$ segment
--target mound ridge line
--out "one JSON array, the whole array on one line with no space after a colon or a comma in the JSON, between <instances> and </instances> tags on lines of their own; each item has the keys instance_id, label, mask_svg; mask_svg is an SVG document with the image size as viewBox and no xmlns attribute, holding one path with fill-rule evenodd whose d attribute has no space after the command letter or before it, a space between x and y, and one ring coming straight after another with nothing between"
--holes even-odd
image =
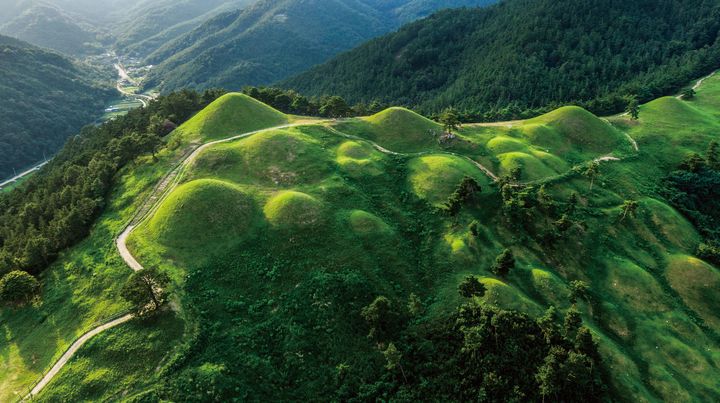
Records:
<instances>
[{"instance_id":1,"label":"mound ridge line","mask_svg":"<svg viewBox=\"0 0 720 403\"><path fill-rule=\"evenodd\" d=\"M344 133L329 125L330 120L321 120L314 122L303 122L280 125L248 132L223 139L211 141L195 147L191 147L174 169L173 169L161 179L116 240L116 248L125 262L135 273L144 269L127 247L127 239L134 229L155 211L168 195L181 181L185 168L195 160L201 152L215 145L249 137L262 132L285 129L313 124L322 125L330 131L344 138L370 143L377 150L388 155L407 156L419 156L435 154L449 155L463 158L474 165L493 181L497 182L500 178L489 169L478 162L467 156L447 151L431 151L411 153L395 152L365 138ZM49 372L34 386L32 390L22 401L30 400L44 389L82 346L93 337L102 332L129 321L135 317L131 313L96 327L82 335L53 366ZM471 124L477 126L511 126L521 121L502 122ZM593 160L597 162L621 161L623 159L606 154ZM635 150L639 150L636 142L629 135L625 134ZM715 74L714 73L696 82L695 88L699 87L704 80ZM516 186L535 184L539 181L532 181L527 183L517 183ZM544 181L553 178L543 178Z\"/></svg>"},{"instance_id":2,"label":"mound ridge line","mask_svg":"<svg viewBox=\"0 0 720 403\"><path fill-rule=\"evenodd\" d=\"M152 213L179 182L183 169L189 164L204 150L216 144L233 141L254 135L265 131L278 130L305 125L309 123L296 123L272 127L249 132L227 138L206 143L201 146L192 148L190 152L185 154L181 162L170 172L161 179L123 231L116 239L116 246L125 263L135 272L145 269L130 252L126 244L127 239L133 230ZM30 401L42 391L86 342L95 336L105 331L127 322L134 318L134 314L127 314L121 317L102 324L88 331L75 341L53 366L33 388L30 393L21 400L23 402Z\"/></svg>"}]
</instances>

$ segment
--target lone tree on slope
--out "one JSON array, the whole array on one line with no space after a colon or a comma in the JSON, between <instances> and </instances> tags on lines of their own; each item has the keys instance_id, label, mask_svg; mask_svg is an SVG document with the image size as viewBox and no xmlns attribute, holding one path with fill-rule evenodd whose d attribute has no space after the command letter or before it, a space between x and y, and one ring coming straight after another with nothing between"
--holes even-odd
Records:
<instances>
[{"instance_id":1,"label":"lone tree on slope","mask_svg":"<svg viewBox=\"0 0 720 403\"><path fill-rule=\"evenodd\" d=\"M627 107L626 112L630 114L631 118L634 120L638 120L639 118L639 113L640 111L638 98L634 97L629 100Z\"/></svg>"},{"instance_id":2,"label":"lone tree on slope","mask_svg":"<svg viewBox=\"0 0 720 403\"><path fill-rule=\"evenodd\" d=\"M480 297L484 296L486 289L485 285L479 281L478 277L472 276L467 276L463 281L458 287L460 295L466 298L471 298L475 296Z\"/></svg>"},{"instance_id":3,"label":"lone tree on slope","mask_svg":"<svg viewBox=\"0 0 720 403\"><path fill-rule=\"evenodd\" d=\"M623 212L620 221L621 223L628 215L633 216L639 207L639 203L637 201L633 200L625 200L622 206L622 210Z\"/></svg>"},{"instance_id":4,"label":"lone tree on slope","mask_svg":"<svg viewBox=\"0 0 720 403\"><path fill-rule=\"evenodd\" d=\"M458 115L454 109L451 107L444 110L439 117L439 122L443 125L445 133L451 133L458 130L461 126L461 122Z\"/></svg>"},{"instance_id":5,"label":"lone tree on slope","mask_svg":"<svg viewBox=\"0 0 720 403\"><path fill-rule=\"evenodd\" d=\"M156 311L165 303L167 295L167 288L170 283L170 279L168 275L159 271L155 268L151 268L133 273L123 288L122 293L123 298L133 305L133 309L137 315L142 316L148 315Z\"/></svg>"},{"instance_id":6,"label":"lone tree on slope","mask_svg":"<svg viewBox=\"0 0 720 403\"><path fill-rule=\"evenodd\" d=\"M510 249L506 249L499 255L498 255L492 268L492 272L498 276L505 277L509 274L510 270L514 268L516 263L513 253Z\"/></svg>"},{"instance_id":7,"label":"lone tree on slope","mask_svg":"<svg viewBox=\"0 0 720 403\"><path fill-rule=\"evenodd\" d=\"M696 92L693 88L688 88L684 90L681 95L681 99L682 99L687 101L688 100L694 99Z\"/></svg>"},{"instance_id":8,"label":"lone tree on slope","mask_svg":"<svg viewBox=\"0 0 720 403\"><path fill-rule=\"evenodd\" d=\"M589 191L592 192L593 185L596 178L599 174L600 168L600 163L597 161L592 161L587 168L584 173L584 175L588 177L591 181Z\"/></svg>"}]
</instances>

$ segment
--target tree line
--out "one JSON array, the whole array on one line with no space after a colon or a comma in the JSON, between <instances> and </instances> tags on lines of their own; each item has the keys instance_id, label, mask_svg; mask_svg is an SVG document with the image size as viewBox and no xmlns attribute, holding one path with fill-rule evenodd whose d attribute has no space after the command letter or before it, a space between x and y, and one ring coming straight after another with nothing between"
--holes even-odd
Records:
<instances>
[{"instance_id":1,"label":"tree line","mask_svg":"<svg viewBox=\"0 0 720 403\"><path fill-rule=\"evenodd\" d=\"M720 27L720 5L702 0L620 1L600 2L592 0L509 0L484 9L466 9L442 11L426 19L405 26L397 32L371 41L326 63L280 84L310 95L333 94L343 96L350 102L367 102L372 99L413 108L427 115L438 113L448 106L454 106L468 121L487 121L527 118L567 104L575 104L601 115L620 112L627 106L629 97L636 97L641 103L675 92L692 80L707 74L720 64L720 44L717 40Z\"/></svg>"},{"instance_id":2,"label":"tree line","mask_svg":"<svg viewBox=\"0 0 720 403\"><path fill-rule=\"evenodd\" d=\"M87 126L67 142L63 148L49 164L18 188L0 196L0 296L8 303L24 303L38 287L29 276L39 274L55 260L61 251L73 245L85 237L98 216L104 209L117 172L141 155L154 153L161 144L165 135L225 92L212 89L203 93L184 90L161 97L146 107L133 110L126 115L98 126Z\"/></svg>"}]
</instances>

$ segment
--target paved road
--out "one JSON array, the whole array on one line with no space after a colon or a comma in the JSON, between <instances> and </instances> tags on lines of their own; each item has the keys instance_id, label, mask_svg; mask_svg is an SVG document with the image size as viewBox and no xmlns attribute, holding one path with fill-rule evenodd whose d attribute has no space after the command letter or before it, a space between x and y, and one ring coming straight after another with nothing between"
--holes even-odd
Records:
<instances>
[{"instance_id":1,"label":"paved road","mask_svg":"<svg viewBox=\"0 0 720 403\"><path fill-rule=\"evenodd\" d=\"M132 319L134 315L128 314L91 330L83 335L76 341L71 346L56 363L51 369L32 390L31 393L23 400L28 400L40 393L40 392L58 373L64 366L85 343L97 334L126 322Z\"/></svg>"},{"instance_id":2,"label":"paved road","mask_svg":"<svg viewBox=\"0 0 720 403\"><path fill-rule=\"evenodd\" d=\"M220 140L209 142L186 153L177 167L163 177L132 219L130 223L116 239L116 246L125 263L134 271L140 271L144 269L127 247L127 239L137 225L145 219L150 213L163 199L162 195L167 195L178 183L179 175L184 168L197 158L202 151L216 144L233 141L266 131L277 130L304 125L308 122L288 124L250 132ZM82 346L93 337L104 331L129 321L134 317L131 313L120 318L101 325L89 331L79 338L62 356L32 390L30 394L23 399L23 401L30 400L44 389Z\"/></svg>"},{"instance_id":3,"label":"paved road","mask_svg":"<svg viewBox=\"0 0 720 403\"><path fill-rule=\"evenodd\" d=\"M39 164L13 177L2 182L0 182L0 188L4 187L24 177L33 173L49 163L49 161L45 161L45 162Z\"/></svg>"}]
</instances>

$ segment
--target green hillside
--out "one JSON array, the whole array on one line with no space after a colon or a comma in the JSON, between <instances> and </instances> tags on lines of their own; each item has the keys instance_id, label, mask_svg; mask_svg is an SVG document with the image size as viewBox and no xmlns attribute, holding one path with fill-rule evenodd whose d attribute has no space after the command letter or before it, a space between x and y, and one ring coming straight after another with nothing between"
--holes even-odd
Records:
<instances>
[{"instance_id":1,"label":"green hillside","mask_svg":"<svg viewBox=\"0 0 720 403\"><path fill-rule=\"evenodd\" d=\"M4 79L0 82L0 156L0 179L12 176L13 170L27 167L42 160L43 155L50 156L60 148L71 134L75 134L85 125L94 121L101 115L105 102L113 97L115 92L105 80L107 76L101 71L50 51L44 50L20 41L10 40L0 36L0 73Z\"/></svg>"},{"instance_id":2,"label":"green hillside","mask_svg":"<svg viewBox=\"0 0 720 403\"><path fill-rule=\"evenodd\" d=\"M220 139L268 127L283 125L289 123L289 117L250 97L239 93L230 93L221 97L177 129L181 136L190 140L198 140L202 141Z\"/></svg>"},{"instance_id":3,"label":"green hillside","mask_svg":"<svg viewBox=\"0 0 720 403\"><path fill-rule=\"evenodd\" d=\"M442 127L408 109L391 108L370 117L324 121L287 116L244 95L227 94L206 107L165 139L159 153L134 159L119 174L102 214L87 240L63 253L41 276L42 299L27 308L0 311L0 322L6 328L0 347L0 400L16 400L82 331L127 309L119 294L128 272L112 241L166 173L179 166L178 174L128 240L130 251L147 268L159 268L173 278L171 303L154 317L134 320L97 336L85 345L38 397L38 401L89 401L122 399L144 401L312 400L322 395L329 400L472 400L484 392L504 401L715 401L720 399L720 320L715 289L720 285L716 256L698 253L698 244L712 241L700 211L686 208L678 194L668 193L668 174L701 186L720 172L712 167L708 144L720 137L720 75L704 81L694 99L660 98L641 106L639 121L624 115L600 118L579 107L564 107L529 120L487 124L467 124L441 142ZM477 276L485 290L481 296L461 297L469 275ZM516 260L507 274L497 269L496 258L508 248ZM258 131L254 134L204 147L180 164L200 144ZM696 152L709 167L683 168ZM598 344L602 363L597 363L589 333ZM126 119L152 120L141 110Z\"/></svg>"},{"instance_id":4,"label":"green hillside","mask_svg":"<svg viewBox=\"0 0 720 403\"><path fill-rule=\"evenodd\" d=\"M675 91L692 79L711 72L720 62L716 19L720 5L713 1L648 0L609 3L589 0L508 0L483 9L449 10L404 26L396 32L368 42L279 84L310 96L329 94L342 96L352 103L379 100L385 103L407 105L430 115L451 106L467 113L470 121L514 119L532 116L536 111L570 103L577 103L596 113L609 114L621 111L627 104L626 96L636 96L643 102Z\"/></svg>"},{"instance_id":5,"label":"green hillside","mask_svg":"<svg viewBox=\"0 0 720 403\"><path fill-rule=\"evenodd\" d=\"M5 24L0 23L0 33L12 36L41 47L52 49L65 54L77 56L100 53L101 46L98 40L99 31L89 24L69 17L56 7L42 4L38 4L28 8Z\"/></svg>"},{"instance_id":6,"label":"green hillside","mask_svg":"<svg viewBox=\"0 0 720 403\"><path fill-rule=\"evenodd\" d=\"M486 5L489 0L465 0L461 2L444 0L427 1L423 0L329 0L325 1L273 0L260 0L246 7L220 14L176 39L166 43L147 57L147 62L156 65L149 76L145 86L152 87L157 86L167 91L186 87L207 88L220 87L239 91L243 86L269 84L301 72L365 41L388 32L411 20L425 16L439 8ZM143 17L140 22L148 23Z\"/></svg>"},{"instance_id":7,"label":"green hillside","mask_svg":"<svg viewBox=\"0 0 720 403\"><path fill-rule=\"evenodd\" d=\"M98 399L109 395L108 389L151 400L252 398L265 400L306 399L321 395L334 399L457 400L474 387L451 388L463 379L492 389L504 400L514 396L511 385L518 385L529 401L542 401L539 387L492 360L502 383L458 371L460 354L446 323L463 301L457 290L466 275L477 275L487 291L475 303L482 308L515 310L539 319L550 305L557 310L556 322L576 309L598 344L602 362L599 370L609 398L620 401L713 401L718 399L720 320L716 313L720 302L713 291L720 282L720 270L695 254L704 229L696 227L667 200L658 185L692 152L704 153L710 141L720 136L717 120L720 77L706 80L692 101L662 98L642 106L639 121L618 115L605 121L578 107L565 107L531 120L493 124L464 125L452 141L439 145L435 124L406 109L392 108L371 117L274 129L203 149L185 169L181 179L150 217L131 234L129 246L145 267L159 266L178 281L174 305L185 323L186 335L163 356L151 325L123 328L97 336L40 396L40 401ZM123 343L138 340L147 333L152 341L138 344L162 367L136 388L121 380L137 379L147 367L112 363L110 342ZM387 297L398 316L378 342L360 313L378 295ZM466 177L472 177L482 190L452 214L445 207ZM247 99L229 96L218 101L197 116L247 108ZM508 247L517 261L507 276L491 271L496 256ZM584 380L558 387L555 398L573 400L591 384ZM522 363L508 357L512 365L533 373L537 340L523 347ZM386 364L387 340L400 350L404 375ZM248 129L244 120L223 123L228 136ZM98 384L97 378L106 373L122 385ZM585 171L595 159L602 160L594 177ZM577 295L576 280L586 283L588 290ZM485 351L495 351L497 339L484 346ZM626 209L627 201L637 202L632 212ZM158 318L173 323L169 312ZM533 334L530 327L514 334Z\"/></svg>"}]
</instances>

